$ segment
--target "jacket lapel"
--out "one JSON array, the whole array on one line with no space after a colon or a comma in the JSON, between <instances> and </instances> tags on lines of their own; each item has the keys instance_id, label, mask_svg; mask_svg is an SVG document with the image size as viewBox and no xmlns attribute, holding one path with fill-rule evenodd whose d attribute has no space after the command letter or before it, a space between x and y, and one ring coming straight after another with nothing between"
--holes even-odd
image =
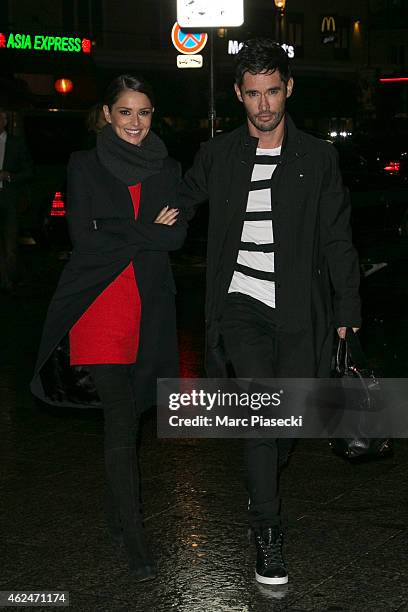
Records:
<instances>
[{"instance_id":1,"label":"jacket lapel","mask_svg":"<svg viewBox=\"0 0 408 612\"><path fill-rule=\"evenodd\" d=\"M256 150L257 143L257 139L250 136L245 125L245 130L242 132L238 150L231 172L231 185L227 204L226 231L232 222L240 222L243 220L246 208Z\"/></svg>"}]
</instances>

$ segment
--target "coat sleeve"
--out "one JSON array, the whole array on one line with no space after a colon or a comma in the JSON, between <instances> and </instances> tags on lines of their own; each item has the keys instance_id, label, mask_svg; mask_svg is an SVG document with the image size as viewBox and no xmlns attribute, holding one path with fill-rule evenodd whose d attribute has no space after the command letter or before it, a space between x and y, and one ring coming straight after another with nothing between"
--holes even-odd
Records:
<instances>
[{"instance_id":1,"label":"coat sleeve","mask_svg":"<svg viewBox=\"0 0 408 612\"><path fill-rule=\"evenodd\" d=\"M335 326L361 327L361 307L359 293L360 275L358 255L352 243L350 216L351 210L349 192L343 185L339 165L337 152L331 145L328 151L328 161L326 167L320 204L321 243L323 254L328 264L329 272L334 291L333 302Z\"/></svg>"},{"instance_id":2,"label":"coat sleeve","mask_svg":"<svg viewBox=\"0 0 408 612\"><path fill-rule=\"evenodd\" d=\"M194 215L199 205L208 200L208 185L210 166L211 165L209 147L207 143L203 143L195 157L192 167L186 173L180 186L176 201L178 207L182 212L183 216L186 220L190 220Z\"/></svg>"},{"instance_id":3,"label":"coat sleeve","mask_svg":"<svg viewBox=\"0 0 408 612\"><path fill-rule=\"evenodd\" d=\"M7 151L7 141L6 144L6 152L4 165L4 169L10 172L12 184L20 184L28 182L33 178L34 174L33 162L25 141L22 139L15 137L13 143L13 151L12 158L10 161Z\"/></svg>"},{"instance_id":4,"label":"coat sleeve","mask_svg":"<svg viewBox=\"0 0 408 612\"><path fill-rule=\"evenodd\" d=\"M68 200L67 213L67 220L72 244L77 251L85 253L96 253L111 251L127 247L132 247L137 251L149 250L154 251L170 251L180 248L185 238L187 224L181 221L173 226L167 226L162 224L137 222L133 219L111 218L94 218L92 212L92 194L80 159L72 155L68 166L67 181Z\"/></svg>"}]
</instances>

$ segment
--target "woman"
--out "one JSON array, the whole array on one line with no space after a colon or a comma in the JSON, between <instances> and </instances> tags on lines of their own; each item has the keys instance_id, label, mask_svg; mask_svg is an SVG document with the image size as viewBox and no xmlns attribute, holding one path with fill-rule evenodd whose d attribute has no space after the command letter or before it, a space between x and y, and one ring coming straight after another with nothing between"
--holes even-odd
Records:
<instances>
[{"instance_id":1,"label":"woman","mask_svg":"<svg viewBox=\"0 0 408 612\"><path fill-rule=\"evenodd\" d=\"M155 568L144 539L139 488L139 479L135 444L140 413L154 402L157 377L178 377L178 366L174 298L175 288L167 252L180 247L185 237L185 226L177 219L178 211L165 205L174 200L180 177L179 163L168 157L165 145L150 129L154 110L152 91L147 83L133 76L121 75L108 86L103 108L107 125L98 133L96 150L73 152L68 167L68 223L73 246L72 256L65 268L48 312L31 390L42 400L58 406L92 406L102 402L105 421L105 460L107 481L106 512L109 530L114 540L125 545L131 570L138 580L155 578Z\"/></svg>"}]
</instances>

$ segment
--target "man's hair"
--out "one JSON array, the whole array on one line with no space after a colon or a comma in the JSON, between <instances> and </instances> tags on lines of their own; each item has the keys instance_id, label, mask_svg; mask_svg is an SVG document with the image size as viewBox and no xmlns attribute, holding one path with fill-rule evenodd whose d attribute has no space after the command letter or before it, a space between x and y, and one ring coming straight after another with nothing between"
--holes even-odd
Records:
<instances>
[{"instance_id":1,"label":"man's hair","mask_svg":"<svg viewBox=\"0 0 408 612\"><path fill-rule=\"evenodd\" d=\"M279 71L282 80L286 85L291 76L291 71L287 54L279 43L267 38L254 38L244 42L243 46L237 55L236 59L235 76L235 81L239 88L242 84L245 71L254 74L265 73Z\"/></svg>"}]
</instances>

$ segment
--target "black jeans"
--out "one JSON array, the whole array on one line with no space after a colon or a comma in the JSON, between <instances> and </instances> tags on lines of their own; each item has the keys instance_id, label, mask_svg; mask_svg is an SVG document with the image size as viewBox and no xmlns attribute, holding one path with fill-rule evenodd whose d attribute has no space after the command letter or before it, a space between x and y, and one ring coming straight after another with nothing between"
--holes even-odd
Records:
<instances>
[{"instance_id":1,"label":"black jeans","mask_svg":"<svg viewBox=\"0 0 408 612\"><path fill-rule=\"evenodd\" d=\"M302 376L301 356L304 337L303 332L291 334L281 332L275 322L274 311L259 301L242 294L235 293L228 295L221 323L221 333L227 355L231 362L237 378L266 378ZM250 498L249 513L249 520L252 527L257 528L280 524L279 468L287 462L294 440L287 438L254 439L245 440L245 451L248 493Z\"/></svg>"}]
</instances>

